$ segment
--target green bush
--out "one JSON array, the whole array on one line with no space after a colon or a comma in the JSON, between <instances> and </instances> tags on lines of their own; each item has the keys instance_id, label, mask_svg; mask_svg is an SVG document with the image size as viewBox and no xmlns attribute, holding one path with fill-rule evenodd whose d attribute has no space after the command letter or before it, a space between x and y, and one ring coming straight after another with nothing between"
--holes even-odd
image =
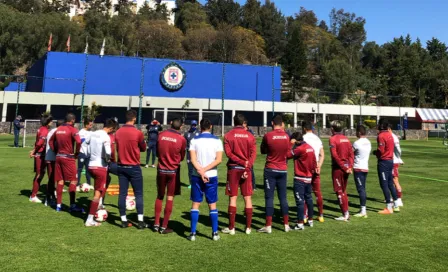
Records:
<instances>
[{"instance_id":1,"label":"green bush","mask_svg":"<svg viewBox=\"0 0 448 272\"><path fill-rule=\"evenodd\" d=\"M364 120L364 124L369 128L372 129L376 127L377 125L377 121L375 120Z\"/></svg>"}]
</instances>

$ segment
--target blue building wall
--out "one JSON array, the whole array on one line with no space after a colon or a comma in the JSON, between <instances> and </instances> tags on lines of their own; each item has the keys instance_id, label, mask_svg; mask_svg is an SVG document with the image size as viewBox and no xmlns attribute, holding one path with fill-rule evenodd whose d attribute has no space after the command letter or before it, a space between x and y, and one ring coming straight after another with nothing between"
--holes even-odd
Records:
<instances>
[{"instance_id":1,"label":"blue building wall","mask_svg":"<svg viewBox=\"0 0 448 272\"><path fill-rule=\"evenodd\" d=\"M280 76L281 72L279 67L227 64L217 63L170 60L166 59L144 59L128 57L88 55L75 53L55 52L50 52L35 64L28 73L30 77L44 77L43 81L35 80L28 83L27 91L39 91L51 93L61 93L80 94L82 90L84 74L87 65L87 72L85 93L101 95L127 95L138 96L140 92L142 65L144 65L143 89L145 96L162 97L202 98L221 99L222 95L223 78L224 76L224 98L228 100L253 100L272 101L272 88L276 89L274 97L275 101L280 101ZM164 89L160 82L160 75L164 67L174 61L181 65L186 72L187 78L184 87L175 92L170 92Z\"/></svg>"}]
</instances>

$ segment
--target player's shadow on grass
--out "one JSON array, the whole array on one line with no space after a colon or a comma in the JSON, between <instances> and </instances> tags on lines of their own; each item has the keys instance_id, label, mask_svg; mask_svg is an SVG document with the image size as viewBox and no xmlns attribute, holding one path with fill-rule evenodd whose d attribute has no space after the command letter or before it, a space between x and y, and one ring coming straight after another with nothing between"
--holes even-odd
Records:
<instances>
[{"instance_id":1,"label":"player's shadow on grass","mask_svg":"<svg viewBox=\"0 0 448 272\"><path fill-rule=\"evenodd\" d=\"M254 208L253 219L255 218L263 220L261 221L263 222L257 221L256 220L261 227L265 226L264 219L265 221L266 216L265 212L265 208L264 206L254 205L253 208ZM283 216L281 212L281 209L279 208L274 207L273 222L283 225ZM278 228L277 226L273 225L272 224L272 229L283 231L285 229ZM291 213L291 209L289 207L289 214ZM281 206L278 204L274 206ZM254 211L259 211L257 212Z\"/></svg>"},{"instance_id":2,"label":"player's shadow on grass","mask_svg":"<svg viewBox=\"0 0 448 272\"><path fill-rule=\"evenodd\" d=\"M264 215L264 213L253 213L252 220L252 225L255 225L264 226L264 222L263 222L256 220L255 219L255 218L260 219L262 219ZM237 211L235 221L237 223L243 224L245 227L246 223L246 217L244 213L244 210L240 212ZM219 211L219 217L222 218L228 219L229 218L229 214L226 212ZM245 232L245 229L242 229L236 228L237 231ZM226 227L228 227L228 224L226 223L222 224Z\"/></svg>"},{"instance_id":3,"label":"player's shadow on grass","mask_svg":"<svg viewBox=\"0 0 448 272\"><path fill-rule=\"evenodd\" d=\"M369 197L367 197L366 200L371 202L386 203L383 200ZM348 197L351 198L359 199L359 195L351 194L347 194Z\"/></svg>"},{"instance_id":4,"label":"player's shadow on grass","mask_svg":"<svg viewBox=\"0 0 448 272\"><path fill-rule=\"evenodd\" d=\"M329 210L329 211L333 211L338 213L342 213L341 212L340 208L335 208L324 204L324 211ZM361 209L360 205L355 202L353 202L349 201L349 206L350 208L354 208L359 210ZM329 203L333 204L338 207L339 203L337 200L324 200L324 203ZM374 208L367 206L366 208L368 211L377 212L381 210L381 209ZM333 217L331 218L336 218L334 217ZM367 203L368 205L368 202Z\"/></svg>"}]
</instances>

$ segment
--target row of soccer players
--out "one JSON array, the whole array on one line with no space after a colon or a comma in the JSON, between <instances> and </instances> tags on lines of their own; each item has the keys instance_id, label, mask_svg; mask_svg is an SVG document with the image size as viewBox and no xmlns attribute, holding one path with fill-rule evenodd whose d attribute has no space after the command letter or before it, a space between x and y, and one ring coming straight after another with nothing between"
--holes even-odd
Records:
<instances>
[{"instance_id":1,"label":"row of soccer players","mask_svg":"<svg viewBox=\"0 0 448 272\"><path fill-rule=\"evenodd\" d=\"M304 140L308 137L319 138L311 133L311 125L304 124L308 134L296 133L291 141L284 130L281 115L272 119L273 131L265 135L261 147L262 154L267 154L265 172L266 226L259 231L271 233L274 191L277 187L284 217L285 231L289 231L288 206L286 200L286 181L287 159L294 159L295 167L294 188L298 211L298 222L294 229L303 229L305 201L308 207L308 224L312 226L313 203L311 196L311 183L317 184L321 166L323 162L323 149L319 139L319 147L312 148L312 139ZM144 228L143 215L143 185L140 164L140 153L146 150L143 134L134 127L136 116L134 110L126 113L127 123L113 135L118 123L111 119L107 120L104 129L93 133L89 141L90 159L89 170L95 180L95 196L92 202L86 226L99 226L92 218L105 194L110 171L119 176L120 189L119 206L123 227L129 227L126 217L125 200L130 182L133 186L137 204L138 222L137 227ZM36 173L31 200L36 198L36 184L41 182L46 164L51 180L52 174L57 182L57 211L61 210L63 180L70 180L70 211L80 210L75 204L76 184L76 174L75 159L79 151L81 141L76 130L73 126L75 119L70 113L66 119L66 123L49 133L48 128L51 123L51 117L43 117L43 126L39 130L35 148L31 154L35 159ZM201 123L201 133L192 140L190 146L191 161L194 166L191 196L193 202L191 214L192 228L191 240L195 239L196 226L199 213L198 209L204 194L210 207L214 240L218 239L216 202L217 198L217 165L221 162L223 149L221 141L210 133L211 125L205 118ZM223 229L224 233L235 234L236 200L239 186L246 203L247 234L251 232L252 207L251 198L252 193L251 170L256 154L255 138L241 126L245 120L241 114L234 117L236 127L224 137L224 147L229 160L226 193L229 197L229 228ZM185 155L186 143L185 138L180 135L181 121L176 119L171 122L171 128L159 135L158 147L159 161L157 181L158 194L155 206L155 221L153 228L163 233L173 232L167 227L173 204L174 195L179 193L179 166ZM341 134L342 128L339 122L332 122L332 130L334 134L330 141L333 164L333 175L334 187L340 201L343 215L339 220L348 220L348 200L345 192L348 176L352 171L354 160L353 152L350 142ZM381 137L382 131L379 136L379 167L385 161L383 168L386 170L379 175L384 178L382 189L388 188L392 193L397 209L401 201L396 196L393 185L388 177L392 175L392 170L388 172L390 149L389 138L392 139L392 155L394 150L392 134L388 132L389 137ZM168 194L163 225L159 224L164 195ZM322 218L322 200L316 184L314 191L318 194L319 213ZM386 190L385 195L388 208L384 211L393 212ZM115 159L114 137L118 154L118 165L114 164ZM52 153L56 156L54 161L46 157ZM52 198L52 193L47 193L47 200ZM49 144L47 148L42 148L45 141ZM384 138L388 144L383 144L380 138ZM49 192L53 191L49 181ZM379 128L385 128L382 122ZM362 134L362 127L357 133ZM43 150L47 151L43 158Z\"/></svg>"}]
</instances>

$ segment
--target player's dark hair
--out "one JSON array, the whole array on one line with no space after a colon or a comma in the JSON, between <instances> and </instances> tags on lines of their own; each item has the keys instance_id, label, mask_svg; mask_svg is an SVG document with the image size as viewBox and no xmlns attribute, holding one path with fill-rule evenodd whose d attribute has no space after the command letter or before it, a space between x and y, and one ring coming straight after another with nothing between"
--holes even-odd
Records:
<instances>
[{"instance_id":1,"label":"player's dark hair","mask_svg":"<svg viewBox=\"0 0 448 272\"><path fill-rule=\"evenodd\" d=\"M303 121L301 125L302 125L302 129L303 129L307 131L311 131L312 129L312 123L309 121Z\"/></svg>"},{"instance_id":2,"label":"player's dark hair","mask_svg":"<svg viewBox=\"0 0 448 272\"><path fill-rule=\"evenodd\" d=\"M64 122L64 120L60 120L62 119L58 120L57 119L56 127L57 127L61 126Z\"/></svg>"},{"instance_id":3,"label":"player's dark hair","mask_svg":"<svg viewBox=\"0 0 448 272\"><path fill-rule=\"evenodd\" d=\"M65 122L75 122L76 118L76 116L72 113L68 113L65 118Z\"/></svg>"},{"instance_id":4,"label":"player's dark hair","mask_svg":"<svg viewBox=\"0 0 448 272\"><path fill-rule=\"evenodd\" d=\"M281 114L277 114L277 115L273 117L271 121L274 123L274 126L281 126L283 122L283 116Z\"/></svg>"},{"instance_id":5,"label":"player's dark hair","mask_svg":"<svg viewBox=\"0 0 448 272\"><path fill-rule=\"evenodd\" d=\"M137 116L137 112L134 110L128 110L126 113L126 122L134 121L132 120L135 119Z\"/></svg>"},{"instance_id":6,"label":"player's dark hair","mask_svg":"<svg viewBox=\"0 0 448 272\"><path fill-rule=\"evenodd\" d=\"M171 128L175 130L180 130L181 127L183 123L181 119L179 118L174 118L171 122Z\"/></svg>"},{"instance_id":7,"label":"player's dark hair","mask_svg":"<svg viewBox=\"0 0 448 272\"><path fill-rule=\"evenodd\" d=\"M41 120L41 125L44 126L48 126L50 123L51 122L53 121L53 118L51 114L43 114Z\"/></svg>"},{"instance_id":8,"label":"player's dark hair","mask_svg":"<svg viewBox=\"0 0 448 272\"><path fill-rule=\"evenodd\" d=\"M246 119L244 115L239 113L240 114L236 114L233 119L234 119L234 125L237 126L242 126L246 121Z\"/></svg>"},{"instance_id":9,"label":"player's dark hair","mask_svg":"<svg viewBox=\"0 0 448 272\"><path fill-rule=\"evenodd\" d=\"M89 118L84 118L83 124L85 125L83 126L86 126L90 124L92 121L93 123L93 120Z\"/></svg>"},{"instance_id":10,"label":"player's dark hair","mask_svg":"<svg viewBox=\"0 0 448 272\"><path fill-rule=\"evenodd\" d=\"M206 118L205 118L200 121L200 125L201 131L205 131L210 130L212 125L210 120Z\"/></svg>"},{"instance_id":11,"label":"player's dark hair","mask_svg":"<svg viewBox=\"0 0 448 272\"><path fill-rule=\"evenodd\" d=\"M387 119L383 119L383 118L379 120L378 125L378 129L381 130L388 130L389 124L389 123Z\"/></svg>"},{"instance_id":12,"label":"player's dark hair","mask_svg":"<svg viewBox=\"0 0 448 272\"><path fill-rule=\"evenodd\" d=\"M337 133L342 132L342 122L338 120L335 120L331 122L331 127L335 133L336 131Z\"/></svg>"},{"instance_id":13,"label":"player's dark hair","mask_svg":"<svg viewBox=\"0 0 448 272\"><path fill-rule=\"evenodd\" d=\"M115 129L117 126L118 122L117 122L112 118L107 118L104 124L105 129L106 128L111 128Z\"/></svg>"},{"instance_id":14,"label":"player's dark hair","mask_svg":"<svg viewBox=\"0 0 448 272\"><path fill-rule=\"evenodd\" d=\"M294 139L297 141L301 141L299 142L303 141L303 134L299 132L294 132L291 136L291 137L289 138Z\"/></svg>"},{"instance_id":15,"label":"player's dark hair","mask_svg":"<svg viewBox=\"0 0 448 272\"><path fill-rule=\"evenodd\" d=\"M358 125L356 129L356 132L361 136L365 136L366 134L366 128L362 125Z\"/></svg>"}]
</instances>

